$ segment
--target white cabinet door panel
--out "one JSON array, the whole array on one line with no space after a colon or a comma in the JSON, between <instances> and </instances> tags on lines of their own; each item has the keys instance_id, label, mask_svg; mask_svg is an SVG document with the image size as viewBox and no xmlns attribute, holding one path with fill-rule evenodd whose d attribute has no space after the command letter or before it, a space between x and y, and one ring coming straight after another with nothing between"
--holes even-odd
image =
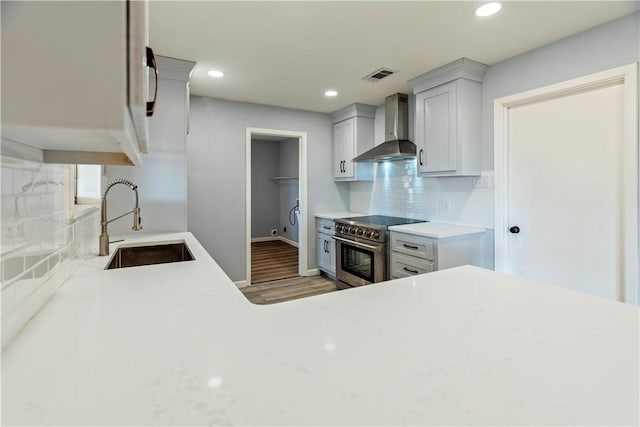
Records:
<instances>
[{"instance_id":1,"label":"white cabinet door panel","mask_svg":"<svg viewBox=\"0 0 640 427\"><path fill-rule=\"evenodd\" d=\"M343 172L342 176L349 178L354 176L354 165L352 160L355 156L355 118L344 121L344 129L343 156L344 163L343 164Z\"/></svg>"},{"instance_id":2,"label":"white cabinet door panel","mask_svg":"<svg viewBox=\"0 0 640 427\"><path fill-rule=\"evenodd\" d=\"M456 86L453 82L422 93L417 95L417 113L421 119L417 121L417 140L419 148L418 159L419 172L434 172L455 171L457 163L457 147Z\"/></svg>"}]
</instances>

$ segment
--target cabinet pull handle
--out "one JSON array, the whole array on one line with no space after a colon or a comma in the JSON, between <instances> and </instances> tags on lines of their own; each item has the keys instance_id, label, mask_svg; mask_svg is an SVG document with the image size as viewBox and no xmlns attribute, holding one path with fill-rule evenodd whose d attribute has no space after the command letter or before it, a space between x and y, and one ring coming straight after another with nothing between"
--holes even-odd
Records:
<instances>
[{"instance_id":1,"label":"cabinet pull handle","mask_svg":"<svg viewBox=\"0 0 640 427\"><path fill-rule=\"evenodd\" d=\"M155 78L155 85L154 96L153 101L148 101L146 108L146 116L149 117L153 116L157 99L158 89L158 74L157 63L155 55L153 51L150 47L146 47L147 66L154 70Z\"/></svg>"},{"instance_id":2,"label":"cabinet pull handle","mask_svg":"<svg viewBox=\"0 0 640 427\"><path fill-rule=\"evenodd\" d=\"M422 158L424 150L422 149L420 149L419 152L418 161L419 159L419 165L422 166L424 165Z\"/></svg>"},{"instance_id":3,"label":"cabinet pull handle","mask_svg":"<svg viewBox=\"0 0 640 427\"><path fill-rule=\"evenodd\" d=\"M341 161L341 172L344 173L345 171L345 161L343 161L345 160Z\"/></svg>"},{"instance_id":4,"label":"cabinet pull handle","mask_svg":"<svg viewBox=\"0 0 640 427\"><path fill-rule=\"evenodd\" d=\"M405 244L403 244L404 247L410 249L414 250L418 250L418 246L414 246Z\"/></svg>"},{"instance_id":5,"label":"cabinet pull handle","mask_svg":"<svg viewBox=\"0 0 640 427\"><path fill-rule=\"evenodd\" d=\"M406 267L403 267L403 271L404 270L410 273L414 274L418 274L419 272L416 270L410 269Z\"/></svg>"},{"instance_id":6,"label":"cabinet pull handle","mask_svg":"<svg viewBox=\"0 0 640 427\"><path fill-rule=\"evenodd\" d=\"M328 247L329 241L325 241L324 245L325 247L325 252L328 253L329 253Z\"/></svg>"},{"instance_id":7,"label":"cabinet pull handle","mask_svg":"<svg viewBox=\"0 0 640 427\"><path fill-rule=\"evenodd\" d=\"M329 230L330 230L330 227L328 226L323 226L324 229Z\"/></svg>"}]
</instances>

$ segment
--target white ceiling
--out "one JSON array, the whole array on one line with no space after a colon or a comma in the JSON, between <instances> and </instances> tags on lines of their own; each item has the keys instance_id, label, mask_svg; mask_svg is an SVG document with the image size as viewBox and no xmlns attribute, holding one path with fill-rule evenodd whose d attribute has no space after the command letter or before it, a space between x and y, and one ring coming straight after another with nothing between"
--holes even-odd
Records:
<instances>
[{"instance_id":1,"label":"white ceiling","mask_svg":"<svg viewBox=\"0 0 640 427\"><path fill-rule=\"evenodd\" d=\"M397 92L410 93L405 81L463 56L489 65L638 10L640 2L577 1L512 1L503 3L502 11L492 17L478 18L473 12L481 2L472 1L440 2L425 1L411 2L384 1L370 2L284 2L152 1L149 8L150 42L156 54L197 61L191 81L192 94L322 112L331 112L354 102L382 105L385 96ZM365 82L361 77L381 67L388 67L399 72L377 83ZM223 70L227 75L221 79L213 79L206 74L212 68ZM339 90L337 98L327 98L322 94L329 88Z\"/></svg>"}]
</instances>

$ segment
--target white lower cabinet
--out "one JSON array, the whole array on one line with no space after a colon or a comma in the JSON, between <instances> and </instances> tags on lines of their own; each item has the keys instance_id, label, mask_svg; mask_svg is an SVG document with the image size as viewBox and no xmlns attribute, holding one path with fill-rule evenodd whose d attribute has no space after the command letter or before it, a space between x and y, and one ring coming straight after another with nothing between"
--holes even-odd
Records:
<instances>
[{"instance_id":1,"label":"white lower cabinet","mask_svg":"<svg viewBox=\"0 0 640 427\"><path fill-rule=\"evenodd\" d=\"M391 257L390 261L391 279L406 277L469 264L479 266L484 266L484 247L483 234L479 233L445 238L433 238L401 232L391 231Z\"/></svg>"},{"instance_id":2,"label":"white lower cabinet","mask_svg":"<svg viewBox=\"0 0 640 427\"><path fill-rule=\"evenodd\" d=\"M433 262L425 259L398 253L392 253L391 262L391 278L401 278L434 271L435 266Z\"/></svg>"},{"instance_id":3,"label":"white lower cabinet","mask_svg":"<svg viewBox=\"0 0 640 427\"><path fill-rule=\"evenodd\" d=\"M322 219L317 219L317 245L318 267L320 270L334 277L336 273L336 260L335 241L332 237L334 234L334 223L332 220Z\"/></svg>"}]
</instances>

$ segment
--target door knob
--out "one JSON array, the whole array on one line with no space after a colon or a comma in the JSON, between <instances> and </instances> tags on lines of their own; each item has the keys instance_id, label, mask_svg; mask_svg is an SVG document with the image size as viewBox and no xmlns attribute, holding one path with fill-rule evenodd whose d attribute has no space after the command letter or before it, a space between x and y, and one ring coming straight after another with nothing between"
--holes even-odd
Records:
<instances>
[{"instance_id":1,"label":"door knob","mask_svg":"<svg viewBox=\"0 0 640 427\"><path fill-rule=\"evenodd\" d=\"M509 228L510 233L514 234L518 234L520 232L520 228L517 226L513 226Z\"/></svg>"}]
</instances>

